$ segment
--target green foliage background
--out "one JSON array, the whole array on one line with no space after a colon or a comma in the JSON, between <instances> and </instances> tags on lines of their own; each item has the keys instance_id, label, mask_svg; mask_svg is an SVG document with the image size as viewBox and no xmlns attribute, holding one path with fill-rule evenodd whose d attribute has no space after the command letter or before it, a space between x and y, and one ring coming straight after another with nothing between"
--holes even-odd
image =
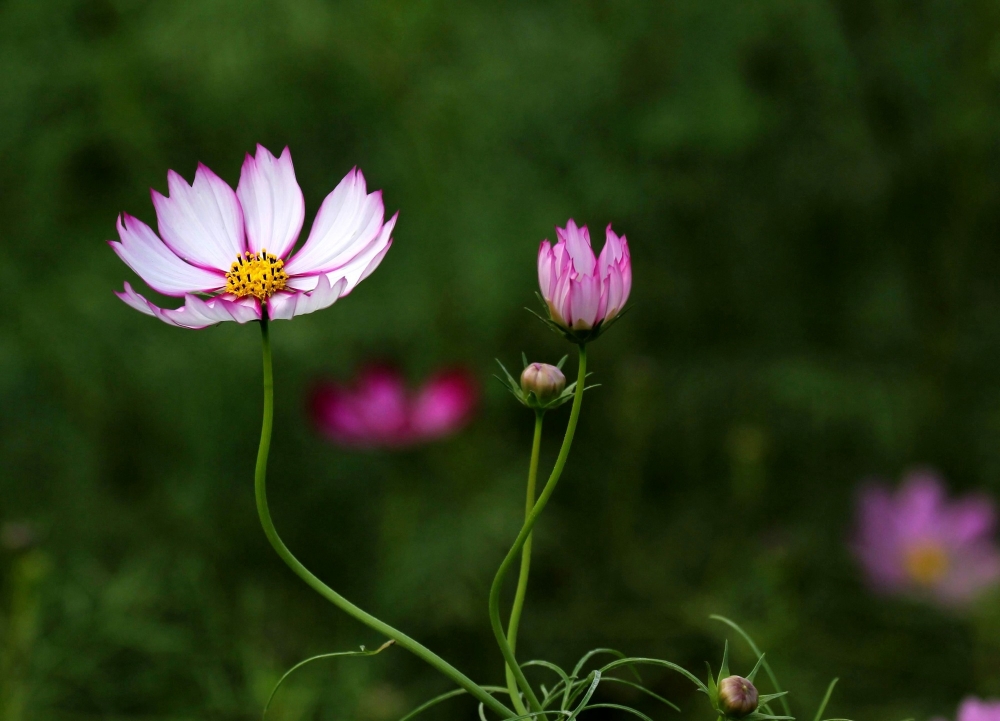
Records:
<instances>
[{"instance_id":1,"label":"green foliage background","mask_svg":"<svg viewBox=\"0 0 1000 721\"><path fill-rule=\"evenodd\" d=\"M575 456L536 537L534 572L519 652L566 664L597 644L668 658L697 671L720 658L723 631L707 614L731 615L758 637L801 717L809 718L830 677L842 677L829 714L861 719L950 716L964 694L1000 695L1000 613L995 596L964 615L868 594L846 549L855 483L872 474L893 478L919 464L942 470L954 490L1000 490L1000 245L1000 8L983 0L632 0L530 3L282 0L1 0L0 10L0 236L3 248L0 335L0 521L30 521L41 539L32 552L0 551L0 719L253 719L281 671L307 655L383 642L312 595L272 554L255 520L251 480L261 404L258 331L232 324L196 333L174 329L132 311L111 294L133 276L106 246L121 210L154 221L148 187L164 190L168 167L190 177L201 160L235 185L243 155L259 141L275 151L290 145L310 218L326 193L356 163L400 215L395 246L378 272L329 311L275 325L277 413L270 482L276 524L305 562L349 597L417 637L484 683L503 679L485 612L488 583L518 526L532 420L490 378L494 356L555 361L566 345L521 309L534 301L536 244L567 218L627 233L635 261L634 311L591 349L597 389L586 400ZM304 414L306 392L317 377L345 378L370 357L396 358L415 381L442 363L465 362L482 378L486 395L478 422L456 439L407 454L346 454L314 435ZM388 721L448 684L400 649L372 658L314 664L294 676L275 701L272 718ZM709 709L675 678L647 679L696 719ZM551 463L566 410L553 415L545 453ZM434 718L470 718L475 706L458 700ZM734 670L749 670L750 655L737 643Z\"/></svg>"}]
</instances>

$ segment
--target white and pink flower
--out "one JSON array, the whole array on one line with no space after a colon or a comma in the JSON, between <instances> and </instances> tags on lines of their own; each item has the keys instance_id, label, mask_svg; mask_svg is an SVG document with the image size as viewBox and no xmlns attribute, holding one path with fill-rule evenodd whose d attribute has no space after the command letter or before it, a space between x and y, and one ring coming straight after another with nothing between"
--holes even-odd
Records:
<instances>
[{"instance_id":1,"label":"white and pink flower","mask_svg":"<svg viewBox=\"0 0 1000 721\"><path fill-rule=\"evenodd\" d=\"M145 223L127 214L120 215L117 225L120 242L108 241L120 258L157 293L185 299L178 309L160 308L133 290L127 281L118 296L131 307L171 325L188 328L202 328L226 321L244 322L261 319L265 309L269 319L287 319L326 308L345 295L375 270L393 243L391 236L398 213L385 222L381 190L368 194L362 172L355 167L323 201L305 243L292 255L304 221L304 198L296 180L288 147L277 158L259 144L255 156L247 154L236 191L201 163L190 186L177 172L168 171L168 196L151 190L160 236Z\"/></svg>"},{"instance_id":2,"label":"white and pink flower","mask_svg":"<svg viewBox=\"0 0 1000 721\"><path fill-rule=\"evenodd\" d=\"M587 226L578 227L571 218L565 228L556 228L558 242L553 248L547 239L540 244L538 256L538 272L541 294L547 306L551 320L563 330L579 338L587 337L589 331L596 330L617 316L627 301L631 290L632 278L630 254L626 238L616 235L609 224L606 230L606 242L598 258L594 256Z\"/></svg>"}]
</instances>

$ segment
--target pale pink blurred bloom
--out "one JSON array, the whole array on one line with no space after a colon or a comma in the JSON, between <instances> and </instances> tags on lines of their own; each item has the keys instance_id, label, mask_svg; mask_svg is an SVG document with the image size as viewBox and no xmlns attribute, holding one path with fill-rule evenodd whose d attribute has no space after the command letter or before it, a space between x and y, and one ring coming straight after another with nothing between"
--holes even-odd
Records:
<instances>
[{"instance_id":1,"label":"pale pink blurred bloom","mask_svg":"<svg viewBox=\"0 0 1000 721\"><path fill-rule=\"evenodd\" d=\"M324 383L314 391L311 401L314 422L321 433L342 446L368 448L384 447L393 448L413 446L453 434L470 421L478 401L477 385L468 372L460 369L450 369L437 373L414 391L409 390L399 372L387 366L373 365L361 371L350 386Z\"/></svg>"},{"instance_id":2,"label":"pale pink blurred bloom","mask_svg":"<svg viewBox=\"0 0 1000 721\"><path fill-rule=\"evenodd\" d=\"M615 234L609 224L606 229L606 242L598 258L594 256L587 226L578 227L571 218L565 228L556 228L558 241L554 247L545 239L540 245L538 259L538 272L541 294L547 305L553 321L567 330L586 331L612 319L621 311L629 297L632 281L630 254L626 238Z\"/></svg>"},{"instance_id":3,"label":"pale pink blurred bloom","mask_svg":"<svg viewBox=\"0 0 1000 721\"><path fill-rule=\"evenodd\" d=\"M131 307L178 327L203 328L224 321L244 322L261 319L264 303L269 319L287 319L326 308L345 295L377 268L392 244L391 235L398 213L385 222L381 190L368 194L362 171L353 168L321 204L305 243L292 255L304 221L304 198L296 180L288 147L277 158L259 144L255 156L246 155L236 191L204 165L199 164L192 185L174 171L168 171L168 197L151 190L160 236L145 223L127 214L120 215L117 225L120 242L108 241L120 258L156 292L184 299L184 305L174 310L157 307L125 283L124 291L116 294Z\"/></svg>"},{"instance_id":4,"label":"pale pink blurred bloom","mask_svg":"<svg viewBox=\"0 0 1000 721\"><path fill-rule=\"evenodd\" d=\"M955 721L1000 721L1000 700L982 700L976 697L970 696L964 699L958 708ZM936 718L931 721L947 721L942 718Z\"/></svg>"},{"instance_id":5,"label":"pale pink blurred bloom","mask_svg":"<svg viewBox=\"0 0 1000 721\"><path fill-rule=\"evenodd\" d=\"M943 485L938 477L926 471L909 474L894 493L881 485L868 485L859 492L857 506L857 527L853 548L873 588L880 592L923 597L948 606L958 606L973 600L980 592L1000 581L1000 554L993 540L996 518L993 500L983 495L970 495L951 501L946 498Z\"/></svg>"}]
</instances>

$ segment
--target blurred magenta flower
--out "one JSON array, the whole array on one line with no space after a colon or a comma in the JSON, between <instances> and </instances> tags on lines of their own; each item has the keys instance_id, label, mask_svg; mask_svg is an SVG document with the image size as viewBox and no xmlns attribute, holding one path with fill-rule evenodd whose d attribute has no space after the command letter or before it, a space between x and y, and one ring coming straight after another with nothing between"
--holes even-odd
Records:
<instances>
[{"instance_id":1,"label":"blurred magenta flower","mask_svg":"<svg viewBox=\"0 0 1000 721\"><path fill-rule=\"evenodd\" d=\"M609 224L606 230L606 242L599 257L595 258L587 226L579 227L570 218L565 229L556 227L558 242L553 248L547 239L540 244L538 259L538 272L541 294L547 305L552 321L565 330L588 331L614 318L624 306L630 294L632 279L630 254L626 238L615 234Z\"/></svg>"},{"instance_id":2,"label":"blurred magenta flower","mask_svg":"<svg viewBox=\"0 0 1000 721\"><path fill-rule=\"evenodd\" d=\"M177 172L168 171L168 197L152 190L160 237L146 224L127 214L120 215L117 225L120 242L108 241L120 258L154 290L165 295L185 298L182 308L162 309L149 302L126 282L120 298L135 309L178 327L202 328L224 321L246 322L260 319L265 302L269 319L287 319L331 306L375 270L392 244L391 235L398 213L385 223L381 190L368 195L362 171L353 168L321 205L306 241L294 256L289 257L304 223L304 198L296 180L288 147L276 158L260 144L254 157L247 154L236 191L201 163L190 186Z\"/></svg>"},{"instance_id":3,"label":"blurred magenta flower","mask_svg":"<svg viewBox=\"0 0 1000 721\"><path fill-rule=\"evenodd\" d=\"M350 386L325 383L317 387L311 398L313 420L320 432L341 446L364 448L398 448L416 445L447 436L459 430L470 421L478 402L478 388L470 373L461 369L448 369L435 374L414 392L408 389L402 376L396 369L382 365L371 365L361 371Z\"/></svg>"},{"instance_id":4,"label":"blurred magenta flower","mask_svg":"<svg viewBox=\"0 0 1000 721\"><path fill-rule=\"evenodd\" d=\"M955 721L1000 721L1000 700L983 700L971 696L964 699L958 708ZM931 721L945 721L944 719L938 718Z\"/></svg>"},{"instance_id":5,"label":"blurred magenta flower","mask_svg":"<svg viewBox=\"0 0 1000 721\"><path fill-rule=\"evenodd\" d=\"M895 493L882 486L867 486L859 492L857 507L857 530L853 548L871 584L877 591L926 597L946 605L958 605L971 601L980 591L1000 580L1000 553L993 541L996 516L993 502L985 496L971 495L952 501L946 499L943 485L939 478L927 471L909 474Z\"/></svg>"}]
</instances>

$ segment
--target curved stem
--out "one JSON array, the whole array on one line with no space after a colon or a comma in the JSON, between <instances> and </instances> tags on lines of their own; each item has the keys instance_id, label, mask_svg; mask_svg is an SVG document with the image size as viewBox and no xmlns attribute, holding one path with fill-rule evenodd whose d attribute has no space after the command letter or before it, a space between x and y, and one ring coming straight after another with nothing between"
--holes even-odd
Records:
<instances>
[{"instance_id":1,"label":"curved stem","mask_svg":"<svg viewBox=\"0 0 1000 721\"><path fill-rule=\"evenodd\" d=\"M521 614L525 599L530 571L532 543L532 536L528 535L523 547L518 583L509 621L507 636L512 653L516 651L516 642ZM536 411L536 417L527 485L525 515L526 522L535 504L537 472L538 468L544 411ZM506 680L509 694L516 711L521 715L527 714L527 710L520 698L516 679L510 667L505 665Z\"/></svg>"},{"instance_id":2,"label":"curved stem","mask_svg":"<svg viewBox=\"0 0 1000 721\"><path fill-rule=\"evenodd\" d=\"M261 320L263 355L264 404L262 430L255 471L255 491L258 514L265 533L273 548L286 564L309 586L344 612L405 648L435 668L489 708L505 718L513 718L515 713L454 667L421 644L358 607L326 585L306 568L290 551L279 536L273 524L268 506L266 494L266 470L273 423L273 380L271 350L267 317L265 313Z\"/></svg>"},{"instance_id":3,"label":"curved stem","mask_svg":"<svg viewBox=\"0 0 1000 721\"><path fill-rule=\"evenodd\" d=\"M501 588L507 572L531 534L532 529L555 489L569 455L581 408L586 379L586 347L582 343L579 347L579 365L574 398L563 442L552 471L541 493L528 516L512 547L498 569L491 588L489 600L489 611L492 629L508 667L527 698L533 712L541 712L541 705L517 662L514 652L504 632L500 618L499 605Z\"/></svg>"}]
</instances>

